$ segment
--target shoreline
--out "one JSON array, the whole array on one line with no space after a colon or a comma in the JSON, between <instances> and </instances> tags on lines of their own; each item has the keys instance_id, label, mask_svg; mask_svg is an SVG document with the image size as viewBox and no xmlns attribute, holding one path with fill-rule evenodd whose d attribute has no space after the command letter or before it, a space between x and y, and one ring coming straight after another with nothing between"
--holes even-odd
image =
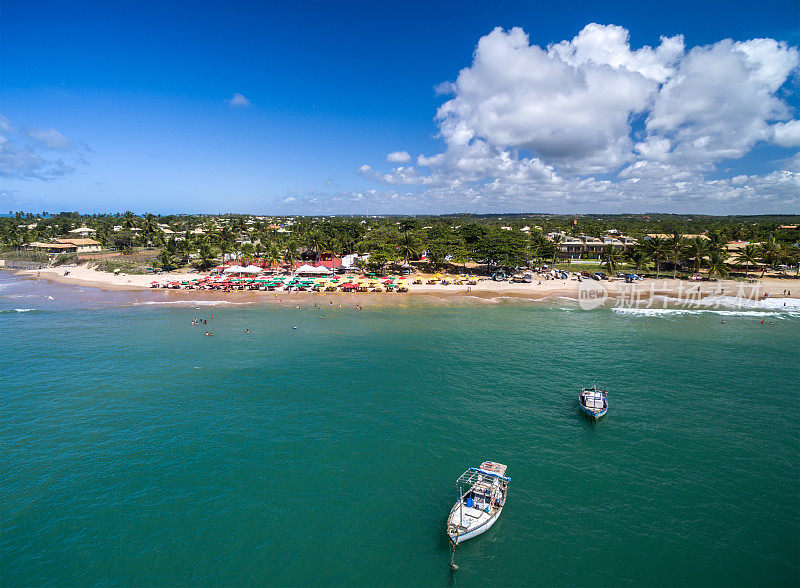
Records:
<instances>
[{"instance_id":1,"label":"shoreline","mask_svg":"<svg viewBox=\"0 0 800 588\"><path fill-rule=\"evenodd\" d=\"M424 303L449 305L463 303L495 303L501 300L534 303L551 302L565 299L573 303L588 303L590 307L603 306L608 301L644 302L659 297L676 301L697 301L714 296L747 298L751 302L761 301L766 292L773 298L800 299L800 280L793 278L756 278L754 283L731 280L720 280L716 282L694 282L672 278L646 279L634 284L626 284L623 280L603 281L552 280L536 279L531 283L496 282L484 279L471 286L412 284L413 278L408 279L409 292L403 293L283 291L244 291L224 292L204 290L170 290L149 288L149 284L157 276L147 275L108 274L83 266L60 267L37 270L12 270L14 275L21 278L108 291L146 293L168 297L174 303L196 301L222 303L280 303L293 304L319 300L349 306L368 304L372 306L392 306L412 303ZM203 274L180 273L158 275L159 280L190 280ZM587 297L588 290L595 290L603 299ZM792 293L788 296L783 293L788 290Z\"/></svg>"}]
</instances>

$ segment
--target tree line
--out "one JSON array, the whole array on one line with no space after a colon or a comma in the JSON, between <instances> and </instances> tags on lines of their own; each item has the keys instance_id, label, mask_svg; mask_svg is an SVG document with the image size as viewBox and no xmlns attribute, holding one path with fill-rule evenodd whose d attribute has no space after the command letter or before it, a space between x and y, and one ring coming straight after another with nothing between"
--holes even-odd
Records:
<instances>
[{"instance_id":1,"label":"tree line","mask_svg":"<svg viewBox=\"0 0 800 588\"><path fill-rule=\"evenodd\" d=\"M178 267L192 261L201 269L207 269L227 255L262 265L291 264L301 260L318 261L324 253L339 257L351 253L368 254L371 267L381 270L392 264L407 264L423 256L433 268L474 262L491 268L510 268L559 262L561 244L559 234L547 238L548 231L601 236L613 228L640 241L623 253L618 247L606 246L600 255L601 262L612 274L623 263L639 271L652 268L659 277L664 267L673 272L707 270L710 275L728 275L731 254L724 247L730 240L759 240L759 244L749 244L734 254L733 262L744 267L798 265L798 231L777 231L781 224L797 223L800 217L784 216L750 217L698 217L682 215L595 215L587 216L545 215L333 217L260 218L247 215L214 216L135 214L129 211L114 215L46 214L21 214L0 218L0 248L13 249L34 241L46 241L66 234L82 225L95 229L93 237L107 247L125 251L143 247L158 247L157 266L164 268ZM691 230L705 235L685 240L681 235ZM670 236L644 239L646 233L665 233ZM173 234L166 234L159 225L168 225Z\"/></svg>"}]
</instances>

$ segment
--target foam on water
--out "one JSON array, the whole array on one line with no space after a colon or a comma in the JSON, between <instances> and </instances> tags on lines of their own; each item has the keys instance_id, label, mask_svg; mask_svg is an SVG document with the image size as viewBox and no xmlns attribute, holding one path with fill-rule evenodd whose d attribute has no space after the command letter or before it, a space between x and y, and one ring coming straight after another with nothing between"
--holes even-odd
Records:
<instances>
[{"instance_id":1,"label":"foam on water","mask_svg":"<svg viewBox=\"0 0 800 588\"><path fill-rule=\"evenodd\" d=\"M643 308L613 307L611 310L619 314L633 316L666 317L684 315L709 315L732 316L738 316L758 318L770 317L782 319L798 316L795 312L733 310L720 310L689 308Z\"/></svg>"},{"instance_id":2,"label":"foam on water","mask_svg":"<svg viewBox=\"0 0 800 588\"><path fill-rule=\"evenodd\" d=\"M231 305L238 305L247 304L250 302L237 302L221 300L177 300L175 301L146 301L134 303L133 306L154 305L190 306L208 306Z\"/></svg>"}]
</instances>

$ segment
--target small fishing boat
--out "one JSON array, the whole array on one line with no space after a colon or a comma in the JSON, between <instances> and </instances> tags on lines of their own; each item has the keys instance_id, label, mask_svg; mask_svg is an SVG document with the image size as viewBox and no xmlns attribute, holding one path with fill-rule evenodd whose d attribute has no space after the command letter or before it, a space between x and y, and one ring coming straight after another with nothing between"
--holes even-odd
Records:
<instances>
[{"instance_id":1,"label":"small fishing boat","mask_svg":"<svg viewBox=\"0 0 800 588\"><path fill-rule=\"evenodd\" d=\"M478 468L470 468L457 479L457 486L459 499L451 510L447 522L446 532L454 551L456 545L483 533L493 526L501 513L505 503L510 478L505 476L507 465L486 461Z\"/></svg>"},{"instance_id":2,"label":"small fishing boat","mask_svg":"<svg viewBox=\"0 0 800 588\"><path fill-rule=\"evenodd\" d=\"M579 400L579 405L582 411L591 419L596 420L606 414L608 407L605 390L598 389L595 382L591 388L583 388L580 393Z\"/></svg>"}]
</instances>

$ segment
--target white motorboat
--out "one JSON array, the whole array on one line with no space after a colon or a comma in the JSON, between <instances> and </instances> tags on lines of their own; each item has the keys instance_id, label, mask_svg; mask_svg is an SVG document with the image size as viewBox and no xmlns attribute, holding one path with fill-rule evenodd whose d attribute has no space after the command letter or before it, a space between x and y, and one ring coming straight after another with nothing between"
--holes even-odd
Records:
<instances>
[{"instance_id":1,"label":"white motorboat","mask_svg":"<svg viewBox=\"0 0 800 588\"><path fill-rule=\"evenodd\" d=\"M606 414L608 407L608 403L606 397L606 391L597 388L596 383L590 388L582 388L579 397L579 405L582 412L595 421Z\"/></svg>"},{"instance_id":2,"label":"white motorboat","mask_svg":"<svg viewBox=\"0 0 800 588\"><path fill-rule=\"evenodd\" d=\"M507 465L486 461L478 468L471 468L462 474L457 481L459 499L451 510L447 522L447 534L453 548L460 543L477 536L491 528L498 518L504 507L510 478L505 476Z\"/></svg>"}]
</instances>

